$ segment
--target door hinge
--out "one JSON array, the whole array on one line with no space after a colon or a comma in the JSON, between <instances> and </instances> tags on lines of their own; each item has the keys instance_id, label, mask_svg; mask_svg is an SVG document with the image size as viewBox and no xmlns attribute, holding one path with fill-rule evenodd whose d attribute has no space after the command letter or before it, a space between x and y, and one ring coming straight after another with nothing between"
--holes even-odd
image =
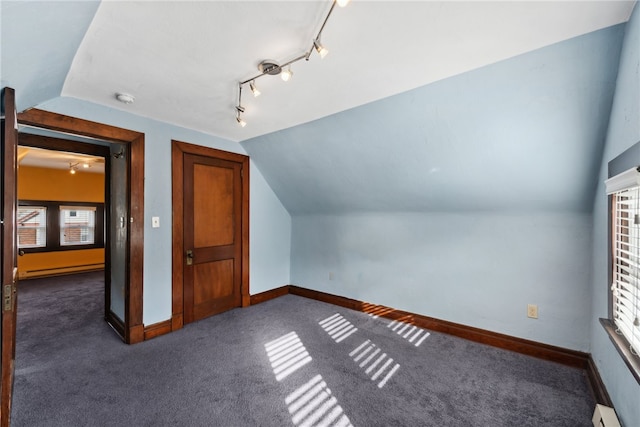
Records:
<instances>
[{"instance_id":1,"label":"door hinge","mask_svg":"<svg viewBox=\"0 0 640 427\"><path fill-rule=\"evenodd\" d=\"M16 287L15 289L15 284L8 284L3 286L3 312L8 312L12 311L14 307L15 295Z\"/></svg>"}]
</instances>

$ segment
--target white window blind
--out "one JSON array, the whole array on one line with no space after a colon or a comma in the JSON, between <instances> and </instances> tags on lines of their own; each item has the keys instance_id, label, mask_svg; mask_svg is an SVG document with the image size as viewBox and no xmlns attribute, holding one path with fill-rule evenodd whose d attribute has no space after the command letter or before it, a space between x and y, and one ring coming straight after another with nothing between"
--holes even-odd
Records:
<instances>
[{"instance_id":1,"label":"white window blind","mask_svg":"<svg viewBox=\"0 0 640 427\"><path fill-rule=\"evenodd\" d=\"M613 320L616 326L616 331L624 336L629 342L631 351L635 354L640 354L640 175L637 168L633 168L606 181L607 192L612 198L612 277Z\"/></svg>"},{"instance_id":2,"label":"white window blind","mask_svg":"<svg viewBox=\"0 0 640 427\"><path fill-rule=\"evenodd\" d=\"M82 245L93 244L95 240L95 233L96 211L96 207L74 206L60 206L60 246Z\"/></svg>"},{"instance_id":3,"label":"white window blind","mask_svg":"<svg viewBox=\"0 0 640 427\"><path fill-rule=\"evenodd\" d=\"M46 218L47 214L47 207L29 206L19 206L17 216L18 229L17 231L19 248L34 248L46 246L47 222Z\"/></svg>"}]
</instances>

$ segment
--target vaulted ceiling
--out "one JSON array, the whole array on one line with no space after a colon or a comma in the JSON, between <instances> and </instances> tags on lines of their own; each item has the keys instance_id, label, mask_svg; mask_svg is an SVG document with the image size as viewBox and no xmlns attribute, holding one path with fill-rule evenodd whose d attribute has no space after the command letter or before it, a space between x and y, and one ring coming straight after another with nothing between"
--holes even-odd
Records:
<instances>
[{"instance_id":1,"label":"vaulted ceiling","mask_svg":"<svg viewBox=\"0 0 640 427\"><path fill-rule=\"evenodd\" d=\"M493 2L407 1L353 1L344 8L336 8L323 31L322 41L331 52L324 60L314 53L307 64L304 60L293 65L294 78L286 83L270 75L257 81L263 95L254 100L250 93L244 95L247 127L240 129L234 119L239 81L258 74L257 63L268 58L282 63L308 50L332 3L325 1L105 1L2 2L2 84L18 88L22 109L59 95L82 99L237 141L244 140L303 123L402 92L573 37L626 21L634 3L627 1L503 1ZM134 105L120 104L115 98L115 92L126 92L136 97Z\"/></svg>"},{"instance_id":2,"label":"vaulted ceiling","mask_svg":"<svg viewBox=\"0 0 640 427\"><path fill-rule=\"evenodd\" d=\"M60 97L71 97L241 142L290 213L388 210L589 209L613 95L624 26L634 8L635 1L353 1L344 8L335 8L321 39L331 52L323 60L316 54L293 65L294 77L286 83L271 75L256 80L263 95L254 99L248 91L243 96L247 126L241 129L235 121L239 82L258 74L257 63L267 58L283 63L307 51L331 5L331 1L81 1L19 2L3 0L0 4L2 23L2 85L16 88L20 110ZM127 105L116 101L116 92L133 94L136 102Z\"/></svg>"}]
</instances>

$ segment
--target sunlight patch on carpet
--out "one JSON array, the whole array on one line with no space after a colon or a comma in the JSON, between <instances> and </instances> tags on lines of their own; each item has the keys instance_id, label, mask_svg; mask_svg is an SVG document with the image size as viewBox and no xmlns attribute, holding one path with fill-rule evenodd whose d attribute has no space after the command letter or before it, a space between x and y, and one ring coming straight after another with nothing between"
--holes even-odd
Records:
<instances>
[{"instance_id":1,"label":"sunlight patch on carpet","mask_svg":"<svg viewBox=\"0 0 640 427\"><path fill-rule=\"evenodd\" d=\"M363 312L367 313L370 317L377 318L384 316L395 311L394 309L383 306L373 304L369 303L362 303L360 308Z\"/></svg>"},{"instance_id":2,"label":"sunlight patch on carpet","mask_svg":"<svg viewBox=\"0 0 640 427\"><path fill-rule=\"evenodd\" d=\"M369 340L367 340L348 354L357 363L360 368L365 369L365 373L370 377L372 381L378 381L378 388L384 387L388 381L396 372L401 366L397 363L393 364L394 360L385 353L380 354L382 350Z\"/></svg>"},{"instance_id":3,"label":"sunlight patch on carpet","mask_svg":"<svg viewBox=\"0 0 640 427\"><path fill-rule=\"evenodd\" d=\"M285 402L292 417L293 423L299 427L353 427L351 423L329 388L321 375L317 375L286 397Z\"/></svg>"},{"instance_id":4,"label":"sunlight patch on carpet","mask_svg":"<svg viewBox=\"0 0 640 427\"><path fill-rule=\"evenodd\" d=\"M280 381L311 361L312 359L304 346L295 332L292 332L265 344L265 349L269 358L270 363L277 380Z\"/></svg>"},{"instance_id":5,"label":"sunlight patch on carpet","mask_svg":"<svg viewBox=\"0 0 640 427\"><path fill-rule=\"evenodd\" d=\"M390 323L386 326L417 347L419 347L422 343L430 334L429 332L414 325L396 320L395 320Z\"/></svg>"},{"instance_id":6,"label":"sunlight patch on carpet","mask_svg":"<svg viewBox=\"0 0 640 427\"><path fill-rule=\"evenodd\" d=\"M337 313L319 322L319 324L330 336L334 341L338 343L342 341L357 331L358 329L340 314Z\"/></svg>"}]
</instances>

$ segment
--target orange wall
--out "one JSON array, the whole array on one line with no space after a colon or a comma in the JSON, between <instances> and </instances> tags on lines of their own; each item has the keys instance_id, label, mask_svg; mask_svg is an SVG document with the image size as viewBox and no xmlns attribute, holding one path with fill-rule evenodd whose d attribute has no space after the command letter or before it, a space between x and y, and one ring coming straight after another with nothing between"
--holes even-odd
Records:
<instances>
[{"instance_id":1,"label":"orange wall","mask_svg":"<svg viewBox=\"0 0 640 427\"><path fill-rule=\"evenodd\" d=\"M18 170L18 199L27 200L70 201L104 203L104 191L105 181L104 174L84 172L80 170L74 175L70 174L68 170L61 170L24 166L20 166Z\"/></svg>"},{"instance_id":2,"label":"orange wall","mask_svg":"<svg viewBox=\"0 0 640 427\"><path fill-rule=\"evenodd\" d=\"M24 166L20 166L18 170L18 198L24 200L36 200L82 202L104 203L104 174L84 172L80 170L74 175L70 174L68 170L61 170ZM34 277L64 272L81 271L104 267L104 249L99 249L90 249L50 252L30 253L18 257L18 270L20 278Z\"/></svg>"}]
</instances>

